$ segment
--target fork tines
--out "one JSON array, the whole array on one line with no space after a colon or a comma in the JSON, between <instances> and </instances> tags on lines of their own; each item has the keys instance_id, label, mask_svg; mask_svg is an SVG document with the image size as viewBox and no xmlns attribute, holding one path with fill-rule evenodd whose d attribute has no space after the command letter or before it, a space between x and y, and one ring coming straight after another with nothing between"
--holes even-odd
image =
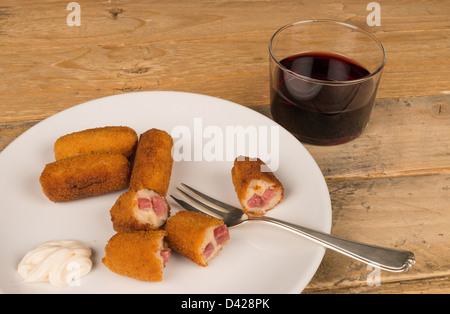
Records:
<instances>
[{"instance_id":1,"label":"fork tines","mask_svg":"<svg viewBox=\"0 0 450 314\"><path fill-rule=\"evenodd\" d=\"M238 210L238 209L225 203L223 203L181 182L182 187L186 190L181 189L177 187L177 189L189 202L182 200L171 195L172 198L185 209L191 211L201 212L209 215L219 219L224 219L226 215L230 213L230 211ZM194 207L192 203L196 205Z\"/></svg>"}]
</instances>

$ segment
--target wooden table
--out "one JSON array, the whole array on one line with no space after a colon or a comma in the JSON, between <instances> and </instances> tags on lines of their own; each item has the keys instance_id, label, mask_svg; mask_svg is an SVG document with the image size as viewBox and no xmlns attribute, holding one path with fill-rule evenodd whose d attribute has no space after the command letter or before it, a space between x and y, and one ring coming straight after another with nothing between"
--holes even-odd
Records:
<instances>
[{"instance_id":1,"label":"wooden table","mask_svg":"<svg viewBox=\"0 0 450 314\"><path fill-rule=\"evenodd\" d=\"M376 35L385 44L388 59L369 126L359 138L343 145L328 147L305 145L320 167L329 187L333 209L332 233L347 238L392 247L411 250L416 254L417 264L406 273L389 273L382 271L380 285L369 285L367 279L373 273L365 265L328 250L320 267L304 293L450 293L450 71L449 58L450 1L411 0L407 2L381 1L381 26L369 27L366 23L368 1L311 1L261 1L243 0L165 1L159 0L101 1L87 0L79 1L81 9L81 26L68 26L66 18L72 11L66 9L69 1L30 1L2 0L0 9L0 151L24 131L43 119L72 106L100 97L136 91L163 90L195 92L223 98L266 113L269 102L267 41L273 32L287 22L315 18L337 19L363 27Z\"/></svg>"}]
</instances>

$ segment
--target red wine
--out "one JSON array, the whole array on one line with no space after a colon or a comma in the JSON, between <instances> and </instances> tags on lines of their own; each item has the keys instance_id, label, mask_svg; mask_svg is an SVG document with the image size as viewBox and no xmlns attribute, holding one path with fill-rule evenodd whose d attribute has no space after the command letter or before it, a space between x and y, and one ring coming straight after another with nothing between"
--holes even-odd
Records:
<instances>
[{"instance_id":1,"label":"red wine","mask_svg":"<svg viewBox=\"0 0 450 314\"><path fill-rule=\"evenodd\" d=\"M296 55L283 59L280 63L288 70L309 78L324 81L323 83L317 83L310 80L304 80L278 67L272 74L271 95L271 114L273 119L290 131L302 141L322 145L332 145L346 142L358 136L368 123L374 102L378 83L373 78L349 84L326 84L326 82L339 82L355 80L366 77L370 72L349 58L337 54L314 52L309 52Z\"/></svg>"}]
</instances>

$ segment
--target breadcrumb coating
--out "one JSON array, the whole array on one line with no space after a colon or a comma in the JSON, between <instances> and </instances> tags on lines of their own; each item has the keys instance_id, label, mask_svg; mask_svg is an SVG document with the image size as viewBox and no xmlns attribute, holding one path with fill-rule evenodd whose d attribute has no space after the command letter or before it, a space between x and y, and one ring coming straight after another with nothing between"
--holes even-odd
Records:
<instances>
[{"instance_id":1,"label":"breadcrumb coating","mask_svg":"<svg viewBox=\"0 0 450 314\"><path fill-rule=\"evenodd\" d=\"M173 163L172 153L173 141L172 137L165 131L157 129L151 129L141 134L136 153L130 181L130 190L134 190L136 191L145 188L152 190L156 192L163 197L165 197L167 193L170 181Z\"/></svg>"},{"instance_id":2,"label":"breadcrumb coating","mask_svg":"<svg viewBox=\"0 0 450 314\"><path fill-rule=\"evenodd\" d=\"M130 164L127 158L122 154L106 153L93 153L59 160L46 165L39 179L44 193L52 202L62 202L80 199L92 196L95 196L119 190L128 186L131 172Z\"/></svg>"},{"instance_id":3,"label":"breadcrumb coating","mask_svg":"<svg viewBox=\"0 0 450 314\"><path fill-rule=\"evenodd\" d=\"M124 232L115 234L108 242L105 248L105 256L102 260L103 264L115 273L142 281L162 281L164 264L160 253L162 249L163 239L166 233L160 229L156 231L146 231Z\"/></svg>"},{"instance_id":4,"label":"breadcrumb coating","mask_svg":"<svg viewBox=\"0 0 450 314\"><path fill-rule=\"evenodd\" d=\"M202 213L186 211L179 211L168 219L164 229L167 233L166 238L170 248L176 251L182 255L190 259L194 262L202 266L206 266L208 265L203 254L202 246L204 243L206 230L211 227L222 225L223 221Z\"/></svg>"},{"instance_id":5,"label":"breadcrumb coating","mask_svg":"<svg viewBox=\"0 0 450 314\"><path fill-rule=\"evenodd\" d=\"M134 217L133 212L133 208L137 205L137 201L134 199L136 193L133 191L127 191L122 194L118 198L113 206L110 211L111 216L111 220L113 224L113 228L116 232L120 232L136 230L147 230L144 228L142 228L141 224Z\"/></svg>"},{"instance_id":6,"label":"breadcrumb coating","mask_svg":"<svg viewBox=\"0 0 450 314\"><path fill-rule=\"evenodd\" d=\"M253 214L248 212L247 205L245 202L245 196L247 195L247 191L252 180L261 180L271 184L273 189L277 191L281 191L281 198L283 198L284 192L284 187L274 174L270 170L266 164L258 158L254 159L250 159L249 157L244 157L240 156L235 159L233 167L231 171L233 184L238 198L243 210L247 214ZM277 205L276 203L272 208ZM264 215L264 212L260 213Z\"/></svg>"},{"instance_id":7,"label":"breadcrumb coating","mask_svg":"<svg viewBox=\"0 0 450 314\"><path fill-rule=\"evenodd\" d=\"M54 149L55 159L58 160L75 156L97 152L104 152L119 153L129 157L133 154L136 148L138 137L134 130L125 126L108 126L84 130L83 131L75 132L65 135L57 139L54 145Z\"/></svg>"}]
</instances>

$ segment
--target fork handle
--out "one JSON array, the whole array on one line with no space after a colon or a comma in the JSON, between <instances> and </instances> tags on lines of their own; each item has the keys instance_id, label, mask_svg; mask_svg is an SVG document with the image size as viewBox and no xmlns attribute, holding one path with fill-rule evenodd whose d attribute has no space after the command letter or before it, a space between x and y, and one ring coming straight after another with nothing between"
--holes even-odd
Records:
<instances>
[{"instance_id":1,"label":"fork handle","mask_svg":"<svg viewBox=\"0 0 450 314\"><path fill-rule=\"evenodd\" d=\"M413 253L408 251L381 247L359 242L349 240L317 231L280 220L264 216L250 217L248 221L261 221L272 224L300 235L322 245L323 246L370 265L381 269L393 272L400 272L409 269L415 262L415 257Z\"/></svg>"}]
</instances>

